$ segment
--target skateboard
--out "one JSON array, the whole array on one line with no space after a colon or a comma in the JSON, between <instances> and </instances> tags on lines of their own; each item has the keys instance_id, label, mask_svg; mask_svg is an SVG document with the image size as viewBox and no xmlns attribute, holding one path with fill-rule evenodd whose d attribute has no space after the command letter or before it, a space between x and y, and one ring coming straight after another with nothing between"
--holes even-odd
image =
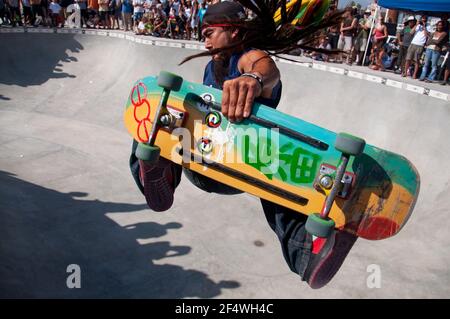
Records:
<instances>
[{"instance_id":1,"label":"skateboard","mask_svg":"<svg viewBox=\"0 0 450 319\"><path fill-rule=\"evenodd\" d=\"M344 133L336 133L258 103L254 103L251 116L238 123L231 123L220 112L222 91L196 83L189 82L176 75L162 71L159 75L143 78L134 84L128 98L124 115L124 122L128 131L139 144L135 154L141 160L155 162L162 156L186 168L247 193L272 202L308 216L306 224L307 231L316 237L327 237L333 229L343 230L365 239L378 240L390 237L398 233L411 215L419 193L420 178L416 169L405 157L368 144L363 139Z\"/></svg>"}]
</instances>

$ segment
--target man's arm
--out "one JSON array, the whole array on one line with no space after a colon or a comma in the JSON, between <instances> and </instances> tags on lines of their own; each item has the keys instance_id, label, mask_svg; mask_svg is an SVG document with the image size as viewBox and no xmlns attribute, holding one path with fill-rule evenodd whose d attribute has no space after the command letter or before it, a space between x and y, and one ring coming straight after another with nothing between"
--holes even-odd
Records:
<instances>
[{"instance_id":1,"label":"man's arm","mask_svg":"<svg viewBox=\"0 0 450 319\"><path fill-rule=\"evenodd\" d=\"M262 79L263 86L255 78L243 76L231 80L225 81L223 86L222 107L222 113L232 121L240 121L244 118L250 116L255 98L260 97L270 98L274 87L276 86L280 78L280 73L273 60L267 54L262 51L256 50L251 50L242 56L238 63L238 68L241 73L253 73Z\"/></svg>"}]
</instances>

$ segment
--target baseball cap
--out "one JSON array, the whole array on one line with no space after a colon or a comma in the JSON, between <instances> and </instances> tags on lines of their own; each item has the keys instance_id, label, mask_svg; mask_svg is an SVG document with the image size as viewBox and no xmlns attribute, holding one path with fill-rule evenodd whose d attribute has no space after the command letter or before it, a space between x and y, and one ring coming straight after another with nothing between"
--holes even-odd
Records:
<instances>
[{"instance_id":1,"label":"baseball cap","mask_svg":"<svg viewBox=\"0 0 450 319\"><path fill-rule=\"evenodd\" d=\"M208 6L208 7L203 18L203 25L208 25L222 23L230 23L243 21L246 17L245 11L243 6L238 3L229 1L224 1Z\"/></svg>"},{"instance_id":2,"label":"baseball cap","mask_svg":"<svg viewBox=\"0 0 450 319\"><path fill-rule=\"evenodd\" d=\"M414 21L416 20L414 16L409 16L405 22Z\"/></svg>"}]
</instances>

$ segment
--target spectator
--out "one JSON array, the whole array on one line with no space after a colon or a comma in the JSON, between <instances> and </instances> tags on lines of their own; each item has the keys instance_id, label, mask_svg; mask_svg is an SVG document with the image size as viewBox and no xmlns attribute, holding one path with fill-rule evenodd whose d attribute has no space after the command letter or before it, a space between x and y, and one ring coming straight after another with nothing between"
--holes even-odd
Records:
<instances>
[{"instance_id":1,"label":"spectator","mask_svg":"<svg viewBox=\"0 0 450 319\"><path fill-rule=\"evenodd\" d=\"M122 13L123 27L126 32L132 29L132 22L131 18L133 11L133 7L132 0L121 0L122 6Z\"/></svg>"},{"instance_id":2,"label":"spectator","mask_svg":"<svg viewBox=\"0 0 450 319\"><path fill-rule=\"evenodd\" d=\"M50 15L48 11L49 5L49 1L51 0L41 0L41 8L43 24L45 26L50 26L52 22L51 19Z\"/></svg>"},{"instance_id":3,"label":"spectator","mask_svg":"<svg viewBox=\"0 0 450 319\"><path fill-rule=\"evenodd\" d=\"M139 22L137 27L136 30L135 34L138 35L148 35L149 33L150 26L148 22L149 22L146 16L144 15L140 22Z\"/></svg>"},{"instance_id":4,"label":"spectator","mask_svg":"<svg viewBox=\"0 0 450 319\"><path fill-rule=\"evenodd\" d=\"M155 15L155 19L153 27L153 31L152 35L158 37L159 37L164 33L164 29L167 25L167 23L161 7L161 9L160 12Z\"/></svg>"},{"instance_id":5,"label":"spectator","mask_svg":"<svg viewBox=\"0 0 450 319\"><path fill-rule=\"evenodd\" d=\"M2 25L4 25L10 23L10 22L7 16L6 5L6 0L0 0L0 18L2 21Z\"/></svg>"},{"instance_id":6,"label":"spectator","mask_svg":"<svg viewBox=\"0 0 450 319\"><path fill-rule=\"evenodd\" d=\"M329 42L329 41L328 37L324 36L322 36L319 41L319 45L316 47L320 49L331 50L331 45ZM327 54L314 51L311 55L312 59L320 61L323 61L328 62L329 57L328 56Z\"/></svg>"},{"instance_id":7,"label":"spectator","mask_svg":"<svg viewBox=\"0 0 450 319\"><path fill-rule=\"evenodd\" d=\"M62 7L58 4L57 0L51 0L51 3L49 4L49 8L51 20L51 26L55 28L60 26L59 23L59 18L62 12Z\"/></svg>"},{"instance_id":8,"label":"spectator","mask_svg":"<svg viewBox=\"0 0 450 319\"><path fill-rule=\"evenodd\" d=\"M183 15L185 19L185 25L186 35L186 39L189 40L191 39L192 30L193 30L192 24L193 18L192 14L193 12L193 8L190 0L187 0L185 3L184 7L183 5Z\"/></svg>"},{"instance_id":9,"label":"spectator","mask_svg":"<svg viewBox=\"0 0 450 319\"><path fill-rule=\"evenodd\" d=\"M100 22L102 26L103 29L108 29L110 28L109 19L109 0L98 0L99 8L99 14Z\"/></svg>"},{"instance_id":10,"label":"spectator","mask_svg":"<svg viewBox=\"0 0 450 319\"><path fill-rule=\"evenodd\" d=\"M99 7L98 0L87 0L87 4L88 10L89 19L91 22L91 27L98 27L99 20L98 13Z\"/></svg>"},{"instance_id":11,"label":"spectator","mask_svg":"<svg viewBox=\"0 0 450 319\"><path fill-rule=\"evenodd\" d=\"M397 41L399 45L399 52L397 60L397 70L402 74L406 74L405 66L406 56L407 51L411 43L413 36L414 35L410 32L416 23L414 16L410 16L405 22L402 30L397 33Z\"/></svg>"},{"instance_id":12,"label":"spectator","mask_svg":"<svg viewBox=\"0 0 450 319\"><path fill-rule=\"evenodd\" d=\"M448 38L448 34L444 30L444 21L439 21L436 25L436 31L430 35L427 42L427 46L425 54L425 61L423 66L421 75L419 80L424 81L429 83L435 80L436 75L437 71L437 66L443 47L447 42ZM431 71L427 79L426 78L430 61L432 65Z\"/></svg>"},{"instance_id":13,"label":"spectator","mask_svg":"<svg viewBox=\"0 0 450 319\"><path fill-rule=\"evenodd\" d=\"M120 29L119 17L121 16L121 5L120 0L110 0L109 5L109 22L112 29Z\"/></svg>"},{"instance_id":14,"label":"spectator","mask_svg":"<svg viewBox=\"0 0 450 319\"><path fill-rule=\"evenodd\" d=\"M353 17L352 12L353 8L349 7L345 9L344 20L341 24L340 31L340 35L338 43L338 49L343 51L348 54L346 60L347 64L351 64L351 59L350 55L352 48L353 35L357 26L357 19ZM340 59L342 62L342 55Z\"/></svg>"},{"instance_id":15,"label":"spectator","mask_svg":"<svg viewBox=\"0 0 450 319\"><path fill-rule=\"evenodd\" d=\"M22 26L21 15L19 7L19 0L7 0L7 3L9 7L10 13L11 26L15 27L17 23L20 26Z\"/></svg>"},{"instance_id":16,"label":"spectator","mask_svg":"<svg viewBox=\"0 0 450 319\"><path fill-rule=\"evenodd\" d=\"M166 30L165 31L163 35L166 36L169 34L170 38L174 39L176 35L180 34L179 33L179 29L176 17L174 8L172 7L169 12L169 13Z\"/></svg>"},{"instance_id":17,"label":"spectator","mask_svg":"<svg viewBox=\"0 0 450 319\"><path fill-rule=\"evenodd\" d=\"M133 16L134 22L134 27L136 28L139 22L142 18L144 13L144 0L133 0L134 12Z\"/></svg>"},{"instance_id":18,"label":"spectator","mask_svg":"<svg viewBox=\"0 0 450 319\"><path fill-rule=\"evenodd\" d=\"M387 28L383 20L383 17L379 17L375 27L373 36L372 40L373 44L371 59L372 68L379 70L384 70L382 59L385 52L385 48L384 46L386 42L388 35Z\"/></svg>"},{"instance_id":19,"label":"spectator","mask_svg":"<svg viewBox=\"0 0 450 319\"><path fill-rule=\"evenodd\" d=\"M363 56L366 50L369 33L371 27L370 12L368 9L364 13L363 17L359 20L358 27L359 32L358 33L355 40L354 48L352 52L353 54L352 58L358 65L362 65Z\"/></svg>"},{"instance_id":20,"label":"spectator","mask_svg":"<svg viewBox=\"0 0 450 319\"><path fill-rule=\"evenodd\" d=\"M419 70L420 59L424 49L424 46L430 33L426 26L427 20L427 16L422 16L421 18L412 29L410 33L413 33L413 38L411 44L408 49L406 57L405 68L405 74L402 75L406 77L408 74L409 68L411 64L411 60L415 64L414 69L413 78L417 79L418 70Z\"/></svg>"},{"instance_id":21,"label":"spectator","mask_svg":"<svg viewBox=\"0 0 450 319\"><path fill-rule=\"evenodd\" d=\"M43 19L43 15L41 5L41 0L30 0L30 2L32 13L32 25L35 26L38 24L40 24L37 19L38 14L41 18L41 20Z\"/></svg>"},{"instance_id":22,"label":"spectator","mask_svg":"<svg viewBox=\"0 0 450 319\"><path fill-rule=\"evenodd\" d=\"M201 26L204 14L205 14L207 8L206 3L206 1L203 1L201 4L197 14L198 20L197 18L198 23L197 28L198 36L198 40L201 41L202 41L202 37Z\"/></svg>"},{"instance_id":23,"label":"spectator","mask_svg":"<svg viewBox=\"0 0 450 319\"><path fill-rule=\"evenodd\" d=\"M25 26L30 25L31 27L32 17L32 12L31 7L30 0L21 0L24 19L24 24Z\"/></svg>"},{"instance_id":24,"label":"spectator","mask_svg":"<svg viewBox=\"0 0 450 319\"><path fill-rule=\"evenodd\" d=\"M77 3L79 7L80 11L81 19L81 26L86 27L89 19L88 17L87 4L87 0L75 0L75 3Z\"/></svg>"},{"instance_id":25,"label":"spectator","mask_svg":"<svg viewBox=\"0 0 450 319\"><path fill-rule=\"evenodd\" d=\"M192 7L191 18L191 26L193 33L193 37L195 37L195 39L198 39L198 31L197 33L198 27L198 18L199 4L197 0L194 0Z\"/></svg>"}]
</instances>

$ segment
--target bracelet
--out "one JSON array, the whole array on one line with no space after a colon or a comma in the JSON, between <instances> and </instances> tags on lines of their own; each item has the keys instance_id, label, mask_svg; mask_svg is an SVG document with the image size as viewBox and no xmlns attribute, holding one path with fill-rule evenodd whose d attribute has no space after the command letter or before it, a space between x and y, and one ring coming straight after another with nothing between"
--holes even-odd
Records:
<instances>
[{"instance_id":1,"label":"bracelet","mask_svg":"<svg viewBox=\"0 0 450 319\"><path fill-rule=\"evenodd\" d=\"M261 87L262 90L264 85L262 79L262 78L257 75L253 73L244 73L240 76L250 77L253 78L257 80Z\"/></svg>"}]
</instances>

